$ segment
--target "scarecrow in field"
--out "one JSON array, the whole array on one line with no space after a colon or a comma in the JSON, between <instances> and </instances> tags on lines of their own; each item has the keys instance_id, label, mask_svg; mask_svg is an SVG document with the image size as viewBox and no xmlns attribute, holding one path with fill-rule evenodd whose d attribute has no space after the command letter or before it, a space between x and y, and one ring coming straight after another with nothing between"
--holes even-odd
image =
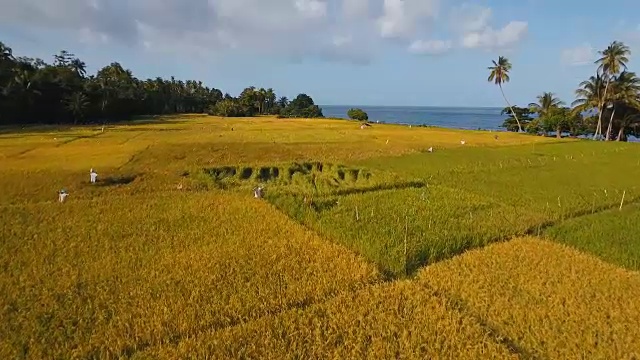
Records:
<instances>
[{"instance_id":1,"label":"scarecrow in field","mask_svg":"<svg viewBox=\"0 0 640 360\"><path fill-rule=\"evenodd\" d=\"M262 190L264 189L260 186L254 189L254 197L260 199L258 198L262 198L263 194Z\"/></svg>"},{"instance_id":2,"label":"scarecrow in field","mask_svg":"<svg viewBox=\"0 0 640 360\"><path fill-rule=\"evenodd\" d=\"M90 182L93 183L91 184L96 183L98 174L95 172L93 168L90 171Z\"/></svg>"},{"instance_id":3,"label":"scarecrow in field","mask_svg":"<svg viewBox=\"0 0 640 360\"><path fill-rule=\"evenodd\" d=\"M58 192L59 196L59 202L62 203L64 202L66 198L69 194L68 193L65 189L63 189Z\"/></svg>"}]
</instances>

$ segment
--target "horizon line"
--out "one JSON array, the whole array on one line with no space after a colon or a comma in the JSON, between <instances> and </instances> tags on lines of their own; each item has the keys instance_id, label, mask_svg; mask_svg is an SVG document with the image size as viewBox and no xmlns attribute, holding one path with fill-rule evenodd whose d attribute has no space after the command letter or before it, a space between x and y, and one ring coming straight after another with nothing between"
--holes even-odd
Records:
<instances>
[{"instance_id":1,"label":"horizon line","mask_svg":"<svg viewBox=\"0 0 640 360\"><path fill-rule=\"evenodd\" d=\"M433 105L373 105L351 104L319 104L320 107L324 106L345 107L393 107L416 108L465 108L476 109L480 108L495 109L502 109L505 107L499 106L455 106Z\"/></svg>"}]
</instances>

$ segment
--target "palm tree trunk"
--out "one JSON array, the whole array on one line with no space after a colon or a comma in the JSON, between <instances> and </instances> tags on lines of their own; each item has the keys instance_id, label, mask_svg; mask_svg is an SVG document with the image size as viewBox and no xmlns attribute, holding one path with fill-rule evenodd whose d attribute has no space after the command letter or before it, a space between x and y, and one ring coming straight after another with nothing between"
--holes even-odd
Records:
<instances>
[{"instance_id":1,"label":"palm tree trunk","mask_svg":"<svg viewBox=\"0 0 640 360\"><path fill-rule=\"evenodd\" d=\"M593 140L596 140L598 134L599 135L601 132L601 124L600 119L597 124L596 130L594 134Z\"/></svg>"},{"instance_id":2,"label":"palm tree trunk","mask_svg":"<svg viewBox=\"0 0 640 360\"><path fill-rule=\"evenodd\" d=\"M611 137L612 127L613 120L615 113L615 106L614 108L611 115L607 130L605 138L606 141L609 141Z\"/></svg>"},{"instance_id":3,"label":"palm tree trunk","mask_svg":"<svg viewBox=\"0 0 640 360\"><path fill-rule=\"evenodd\" d=\"M602 129L602 116L607 93L610 82L610 79L607 79L607 82L605 87L605 91L602 99L600 108L599 109L599 115L597 127L593 139L594 140L599 136L597 135L601 135Z\"/></svg>"},{"instance_id":4,"label":"palm tree trunk","mask_svg":"<svg viewBox=\"0 0 640 360\"><path fill-rule=\"evenodd\" d=\"M624 137L625 137L624 130L625 129L624 125L621 125L620 129L618 133L616 141L620 142L621 141L625 140Z\"/></svg>"},{"instance_id":5,"label":"palm tree trunk","mask_svg":"<svg viewBox=\"0 0 640 360\"><path fill-rule=\"evenodd\" d=\"M505 95L502 87L500 83L499 86L501 92L504 99L511 111L511 112L517 123L518 124L519 132L523 132L520 122L515 113L512 106L511 105L507 99Z\"/></svg>"}]
</instances>

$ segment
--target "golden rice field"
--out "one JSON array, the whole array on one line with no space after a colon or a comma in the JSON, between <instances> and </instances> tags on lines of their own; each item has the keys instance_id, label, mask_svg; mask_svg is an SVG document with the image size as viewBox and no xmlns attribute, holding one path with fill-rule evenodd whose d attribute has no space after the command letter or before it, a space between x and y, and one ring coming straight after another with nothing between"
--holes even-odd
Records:
<instances>
[{"instance_id":1,"label":"golden rice field","mask_svg":"<svg viewBox=\"0 0 640 360\"><path fill-rule=\"evenodd\" d=\"M640 274L604 262L609 261L633 269L639 254L633 217L640 190L635 180L640 173L640 149L633 144L608 144L544 138L515 134L431 128L377 125L361 131L357 123L337 120L229 119L201 116L182 116L99 127L0 129L0 359L11 359L342 358L576 358L633 359L639 356ZM525 235L543 235L591 253L586 253L546 240L512 238ZM624 192L623 218L609 226ZM254 200L251 188L265 185L266 198ZM57 191L64 187L70 194L64 204L57 202ZM606 231L618 231L613 248L607 246ZM89 181L89 168L97 169L100 181L92 186ZM592 226L591 238L582 230L584 222ZM628 176L618 174L623 165Z\"/></svg>"},{"instance_id":2,"label":"golden rice field","mask_svg":"<svg viewBox=\"0 0 640 360\"><path fill-rule=\"evenodd\" d=\"M440 293L450 300L458 303L458 307L475 316L479 322L501 334L505 340L520 348L526 357L559 359L574 358L599 359L635 359L640 357L640 299L640 275L602 262L594 257L551 242L529 238L491 246L426 268L419 275L417 281L427 289Z\"/></svg>"},{"instance_id":3,"label":"golden rice field","mask_svg":"<svg viewBox=\"0 0 640 360\"><path fill-rule=\"evenodd\" d=\"M404 358L413 359L438 358L540 358L633 359L640 356L640 330L637 325L640 320L640 302L634 301L640 294L640 275L608 265L589 255L585 255L560 245L532 238L523 238L481 249L427 268L415 280L379 285L341 296L303 311L290 311L235 327L205 333L175 345L162 346L140 353L138 359L170 359L194 356L200 358Z\"/></svg>"},{"instance_id":4,"label":"golden rice field","mask_svg":"<svg viewBox=\"0 0 640 360\"><path fill-rule=\"evenodd\" d=\"M376 269L357 257L307 231L265 203L227 194L180 193L163 195L104 196L100 198L70 201L62 205L53 202L6 207L0 214L3 241L1 256L0 300L2 315L0 359L18 358L25 352L32 358L63 358L67 356L109 358L130 355L142 348L191 336L203 330L227 327L290 308L306 306L377 281L378 277Z\"/></svg>"}]
</instances>

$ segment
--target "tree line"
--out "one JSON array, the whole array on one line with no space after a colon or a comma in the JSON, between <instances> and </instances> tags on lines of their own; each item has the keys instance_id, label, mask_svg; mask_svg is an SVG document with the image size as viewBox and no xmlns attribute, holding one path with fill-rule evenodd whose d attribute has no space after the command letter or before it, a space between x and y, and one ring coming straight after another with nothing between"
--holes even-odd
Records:
<instances>
[{"instance_id":1,"label":"tree line","mask_svg":"<svg viewBox=\"0 0 640 360\"><path fill-rule=\"evenodd\" d=\"M43 59L14 56L11 48L0 42L0 125L15 125L39 123L62 124L99 123L109 121L127 120L142 115L155 115L189 113L205 113L221 116L236 116L276 115L280 117L323 117L322 111L307 94L300 94L291 101L285 96L278 97L273 89L249 87L243 90L239 96L234 97L218 89L205 86L201 81L156 78L143 80L136 78L130 70L115 62L102 68L94 75L88 75L85 63L73 54L65 51L53 56L53 63L46 63Z\"/></svg>"},{"instance_id":2,"label":"tree line","mask_svg":"<svg viewBox=\"0 0 640 360\"><path fill-rule=\"evenodd\" d=\"M561 137L563 133L568 133L572 136L589 135L595 140L609 140L627 141L629 135L640 136L640 80L635 72L629 71L627 65L631 54L628 46L621 42L615 40L605 49L598 52L599 57L594 63L597 67L594 75L579 84L575 93L577 98L568 106L551 92L545 92L537 97L537 101L526 107L511 106L505 95L501 85L510 81L509 72L512 66L508 59L502 56L489 67L490 73L488 80L498 85L507 104L502 113L510 115L503 125L507 130L540 134L555 132L557 137Z\"/></svg>"}]
</instances>

